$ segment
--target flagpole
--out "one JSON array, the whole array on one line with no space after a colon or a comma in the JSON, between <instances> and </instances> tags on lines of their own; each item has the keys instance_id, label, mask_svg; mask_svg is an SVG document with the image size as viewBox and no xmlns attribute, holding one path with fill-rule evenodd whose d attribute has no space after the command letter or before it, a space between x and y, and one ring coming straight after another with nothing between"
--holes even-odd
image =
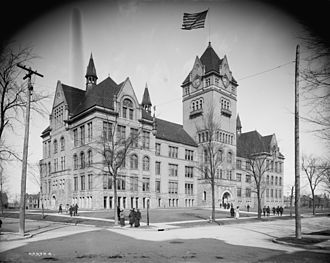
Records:
<instances>
[{"instance_id":1,"label":"flagpole","mask_svg":"<svg viewBox=\"0 0 330 263\"><path fill-rule=\"evenodd\" d=\"M210 14L209 16L209 20L208 18L209 22L209 42L211 42L210 37L211 24L210 21ZM208 14L209 12L209 7L208 9Z\"/></svg>"}]
</instances>

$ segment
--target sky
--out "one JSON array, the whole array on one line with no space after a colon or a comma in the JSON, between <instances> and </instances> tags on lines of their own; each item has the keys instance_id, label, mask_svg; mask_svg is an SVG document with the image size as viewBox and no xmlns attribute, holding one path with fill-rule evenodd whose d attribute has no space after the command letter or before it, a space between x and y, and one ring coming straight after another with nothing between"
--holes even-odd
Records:
<instances>
[{"instance_id":1,"label":"sky","mask_svg":"<svg viewBox=\"0 0 330 263\"><path fill-rule=\"evenodd\" d=\"M262 135L269 135L275 133L281 152L285 156L284 173L284 195L288 194L294 182L294 69L295 52L297 44L301 44L301 59L309 55L300 38L309 32L292 15L266 2L256 1L225 0L221 1L164 1L160 0L130 1L76 1L49 9L41 15L20 27L11 38L21 44L31 46L38 57L30 66L45 76L33 79L34 89L40 92L50 94L50 99L44 101L44 110L48 112L44 117L32 113L31 119L28 163L37 164L42 157L42 146L41 133L49 124L49 117L57 81L85 90L85 71L92 52L99 82L109 76L119 84L129 76L137 97L141 102L145 84L148 86L152 104L156 106L156 117L182 124L181 84L192 69L196 56L201 56L210 42L213 48L220 58L226 55L233 75L239 84L237 108L242 124L242 132L256 130ZM300 146L301 153L320 156L328 154L328 150L311 131L313 127L301 121ZM73 8L79 8L82 18L81 75L75 73L73 58L75 54L71 19ZM192 13L206 10L209 9L206 20L205 28L188 31L180 29L184 12ZM9 178L8 186L11 199L20 193L21 163L11 164L6 167ZM23 129L17 129L15 133L7 134L6 140L19 150L23 147ZM38 193L39 187L29 170L27 188L27 193ZM308 113L308 108L301 103L301 114Z\"/></svg>"}]
</instances>

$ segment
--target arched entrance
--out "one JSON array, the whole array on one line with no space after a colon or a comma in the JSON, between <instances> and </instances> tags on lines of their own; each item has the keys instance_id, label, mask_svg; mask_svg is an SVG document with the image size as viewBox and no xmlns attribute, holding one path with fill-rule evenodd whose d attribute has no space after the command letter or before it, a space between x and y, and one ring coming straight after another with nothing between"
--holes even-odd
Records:
<instances>
[{"instance_id":1,"label":"arched entrance","mask_svg":"<svg viewBox=\"0 0 330 263\"><path fill-rule=\"evenodd\" d=\"M53 209L56 208L56 197L54 194L51 199L51 206Z\"/></svg>"},{"instance_id":2,"label":"arched entrance","mask_svg":"<svg viewBox=\"0 0 330 263\"><path fill-rule=\"evenodd\" d=\"M231 198L231 194L227 191L225 192L224 192L221 201L222 199L222 206L225 207L225 205L230 204Z\"/></svg>"}]
</instances>

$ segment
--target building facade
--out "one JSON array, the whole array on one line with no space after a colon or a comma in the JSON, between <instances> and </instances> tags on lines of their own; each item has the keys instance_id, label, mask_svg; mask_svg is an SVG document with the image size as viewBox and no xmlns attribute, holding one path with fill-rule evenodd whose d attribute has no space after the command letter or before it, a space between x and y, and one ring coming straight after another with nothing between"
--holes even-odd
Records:
<instances>
[{"instance_id":1,"label":"building facade","mask_svg":"<svg viewBox=\"0 0 330 263\"><path fill-rule=\"evenodd\" d=\"M104 160L104 142L113 138L117 141L136 135L138 139L131 144L118 173L117 180L118 204L123 208L146 208L148 202L151 207L185 207L210 206L210 184L205 181L199 168L204 159L203 148L207 135L206 131L201 128L207 112L213 110L219 127L216 133L215 142L222 150L223 160L216 171L216 204L231 203L241 205L255 206L251 184L245 179L247 171L237 164L245 160L240 147L248 136L240 132L241 126L236 110L238 85L230 70L226 56L221 60L210 44L201 57L197 57L191 71L182 84L183 125L156 118L154 114L147 84L141 102L137 98L129 78L118 84L109 77L99 83L92 55L87 68L85 89L80 89L57 82L49 126L40 134L43 141L43 156L40 162L40 173L42 185L41 198L45 208L56 208L61 205L78 203L80 208L97 209L114 209L113 178L106 168ZM282 204L283 186L283 155L277 154L279 169L266 175L277 179L277 184L270 184L263 200L265 204ZM275 146L279 154L275 136L265 136L262 150Z\"/></svg>"}]
</instances>

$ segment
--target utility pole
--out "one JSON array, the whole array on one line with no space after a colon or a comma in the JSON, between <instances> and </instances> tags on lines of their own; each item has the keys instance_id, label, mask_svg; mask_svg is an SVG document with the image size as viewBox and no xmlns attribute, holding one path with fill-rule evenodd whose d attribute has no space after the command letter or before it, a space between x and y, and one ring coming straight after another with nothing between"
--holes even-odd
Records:
<instances>
[{"instance_id":1,"label":"utility pole","mask_svg":"<svg viewBox=\"0 0 330 263\"><path fill-rule=\"evenodd\" d=\"M295 76L295 232L297 240L302 238L301 233L301 226L300 203L300 167L299 144L299 69L300 51L300 47L301 46L297 45L296 50Z\"/></svg>"},{"instance_id":2,"label":"utility pole","mask_svg":"<svg viewBox=\"0 0 330 263\"><path fill-rule=\"evenodd\" d=\"M292 217L292 206L293 196L294 186L291 187L290 203L290 217Z\"/></svg>"},{"instance_id":3,"label":"utility pole","mask_svg":"<svg viewBox=\"0 0 330 263\"><path fill-rule=\"evenodd\" d=\"M33 87L31 83L31 76L34 74L38 76L43 77L44 76L23 65L17 64L17 66L28 72L23 78L24 81L28 77L27 103L26 107L25 126L24 142L23 149L22 171L21 186L20 210L19 232L23 237L25 233L25 207L26 189L26 185L27 163L28 149L29 133L30 111L30 104L31 96L33 89Z\"/></svg>"}]
</instances>

